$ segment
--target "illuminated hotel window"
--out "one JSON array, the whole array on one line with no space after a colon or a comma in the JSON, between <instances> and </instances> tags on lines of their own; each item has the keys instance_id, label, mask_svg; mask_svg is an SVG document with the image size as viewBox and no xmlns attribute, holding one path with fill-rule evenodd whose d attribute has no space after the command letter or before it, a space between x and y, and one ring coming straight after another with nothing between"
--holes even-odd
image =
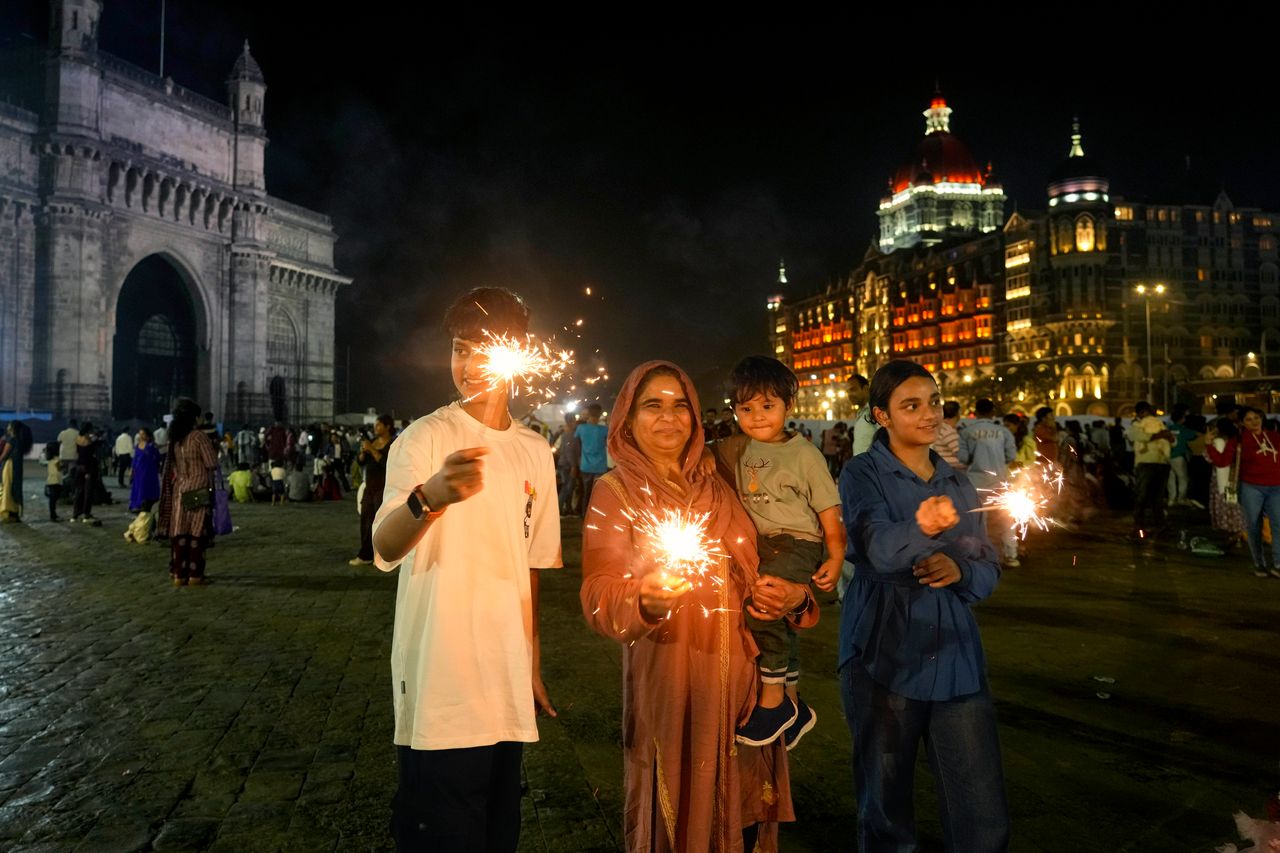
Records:
<instances>
[{"instance_id":1,"label":"illuminated hotel window","mask_svg":"<svg viewBox=\"0 0 1280 853\"><path fill-rule=\"evenodd\" d=\"M1133 208L1126 206L1115 208L1115 218L1119 221L1132 221L1133 217Z\"/></svg>"},{"instance_id":2,"label":"illuminated hotel window","mask_svg":"<svg viewBox=\"0 0 1280 853\"><path fill-rule=\"evenodd\" d=\"M1270 236L1262 236L1259 241L1259 249L1262 251L1271 251L1275 249L1275 240Z\"/></svg>"},{"instance_id":3,"label":"illuminated hotel window","mask_svg":"<svg viewBox=\"0 0 1280 853\"><path fill-rule=\"evenodd\" d=\"M1166 209L1160 208L1157 212L1157 220L1160 222L1165 222L1167 218Z\"/></svg>"},{"instance_id":4,"label":"illuminated hotel window","mask_svg":"<svg viewBox=\"0 0 1280 853\"><path fill-rule=\"evenodd\" d=\"M1229 220L1231 224L1239 224L1241 220L1241 216L1238 212L1233 212L1229 214Z\"/></svg>"},{"instance_id":5,"label":"illuminated hotel window","mask_svg":"<svg viewBox=\"0 0 1280 853\"><path fill-rule=\"evenodd\" d=\"M1220 211L1214 211L1212 215L1213 223L1216 224L1221 224L1221 215Z\"/></svg>"},{"instance_id":6,"label":"illuminated hotel window","mask_svg":"<svg viewBox=\"0 0 1280 853\"><path fill-rule=\"evenodd\" d=\"M1204 211L1197 210L1195 213L1195 221L1198 223L1204 223Z\"/></svg>"},{"instance_id":7,"label":"illuminated hotel window","mask_svg":"<svg viewBox=\"0 0 1280 853\"><path fill-rule=\"evenodd\" d=\"M1263 217L1259 216L1253 218L1253 224L1255 228L1272 228L1272 221L1270 217Z\"/></svg>"}]
</instances>

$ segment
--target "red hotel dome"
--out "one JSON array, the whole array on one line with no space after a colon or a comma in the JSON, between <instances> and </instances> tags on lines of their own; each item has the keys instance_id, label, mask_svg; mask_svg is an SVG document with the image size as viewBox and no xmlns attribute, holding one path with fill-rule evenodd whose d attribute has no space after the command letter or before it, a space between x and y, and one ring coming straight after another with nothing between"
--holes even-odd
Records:
<instances>
[{"instance_id":1,"label":"red hotel dome","mask_svg":"<svg viewBox=\"0 0 1280 853\"><path fill-rule=\"evenodd\" d=\"M891 184L891 191L894 195L912 186L946 182L950 183L987 185L987 175L977 164L966 144L949 132L949 116L951 112L942 96L935 96L925 114L927 118L927 134L917 147L912 157L895 171Z\"/></svg>"}]
</instances>

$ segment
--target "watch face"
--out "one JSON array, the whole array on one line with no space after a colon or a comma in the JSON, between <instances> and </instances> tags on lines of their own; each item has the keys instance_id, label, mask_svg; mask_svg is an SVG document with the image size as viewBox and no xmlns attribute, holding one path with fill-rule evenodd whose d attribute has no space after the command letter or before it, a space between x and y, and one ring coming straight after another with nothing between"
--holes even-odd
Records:
<instances>
[{"instance_id":1,"label":"watch face","mask_svg":"<svg viewBox=\"0 0 1280 853\"><path fill-rule=\"evenodd\" d=\"M424 507L419 499L416 491L412 491L409 496L406 503L412 515L417 519L422 519L424 512Z\"/></svg>"}]
</instances>

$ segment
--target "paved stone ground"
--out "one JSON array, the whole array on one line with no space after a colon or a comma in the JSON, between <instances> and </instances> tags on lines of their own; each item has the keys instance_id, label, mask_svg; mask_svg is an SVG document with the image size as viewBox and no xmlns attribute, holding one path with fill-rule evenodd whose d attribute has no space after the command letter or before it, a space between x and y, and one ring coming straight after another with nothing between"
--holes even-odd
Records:
<instances>
[{"instance_id":1,"label":"paved stone ground","mask_svg":"<svg viewBox=\"0 0 1280 853\"><path fill-rule=\"evenodd\" d=\"M210 552L208 588L169 587L162 548L125 544L123 506L101 507L104 528L49 524L33 500L28 525L0 527L0 849L17 851L214 850L387 850L388 804L395 778L388 665L395 578L346 566L358 531L353 504L235 507L238 531ZM1265 795L1276 790L1280 582L1253 579L1241 557L1205 560L1157 543L1134 548L1118 539L1123 523L1113 518L1078 533L1031 537L1029 557L979 611L1000 718L1017 851L1204 851L1233 838L1232 811L1260 812ZM523 851L618 850L620 834L620 648L587 632L577 609L577 526L565 525L566 569L544 581L545 674L561 716L541 724L542 741L526 750ZM833 665L838 612L830 603L821 624L803 638L804 692L822 716L818 727L792 756L799 822L783 829L784 851L851 850L854 807L848 768L849 738L840 715ZM917 808L927 837L939 837L929 776L922 765Z\"/></svg>"}]
</instances>

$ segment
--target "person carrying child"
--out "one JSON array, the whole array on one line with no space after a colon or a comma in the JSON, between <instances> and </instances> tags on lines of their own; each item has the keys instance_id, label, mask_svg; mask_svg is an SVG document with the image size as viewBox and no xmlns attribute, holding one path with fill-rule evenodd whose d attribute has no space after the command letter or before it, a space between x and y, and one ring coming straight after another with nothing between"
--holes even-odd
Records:
<instances>
[{"instance_id":1,"label":"person carrying child","mask_svg":"<svg viewBox=\"0 0 1280 853\"><path fill-rule=\"evenodd\" d=\"M845 548L845 533L841 518L839 494L822 453L800 434L790 437L784 429L799 390L796 376L777 359L752 355L739 362L730 375L730 394L741 433L716 445L717 461L726 479L736 484L738 494L757 529L761 573L804 585L812 580L820 590L833 591L840 574ZM816 714L798 695L799 666L795 628L786 620L763 622L748 614L745 618L759 648L760 695L754 712L736 733L737 742L760 747L782 736L789 750L816 724Z\"/></svg>"}]
</instances>

